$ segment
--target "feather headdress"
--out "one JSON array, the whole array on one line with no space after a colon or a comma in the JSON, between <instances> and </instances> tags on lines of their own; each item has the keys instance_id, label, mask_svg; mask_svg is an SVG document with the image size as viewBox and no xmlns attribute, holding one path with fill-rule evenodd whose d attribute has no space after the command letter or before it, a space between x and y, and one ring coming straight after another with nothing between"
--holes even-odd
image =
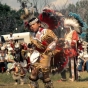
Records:
<instances>
[{"instance_id":1,"label":"feather headdress","mask_svg":"<svg viewBox=\"0 0 88 88\"><path fill-rule=\"evenodd\" d=\"M64 21L64 26L70 26L74 28L74 30L75 30L79 33L81 33L81 27L76 19L72 18L65 18Z\"/></svg>"},{"instance_id":2,"label":"feather headdress","mask_svg":"<svg viewBox=\"0 0 88 88\"><path fill-rule=\"evenodd\" d=\"M23 21L25 25L25 27L28 27L29 23L28 25L28 21L34 17L35 17L34 14L34 8L33 7L29 10L25 4L26 3L22 2L22 7L24 11L24 12L20 17Z\"/></svg>"},{"instance_id":3,"label":"feather headdress","mask_svg":"<svg viewBox=\"0 0 88 88\"><path fill-rule=\"evenodd\" d=\"M70 12L69 15L70 18L72 18L76 19L80 26L82 30L86 30L88 28L88 24L87 26L86 22L84 22L80 15L76 13Z\"/></svg>"},{"instance_id":4,"label":"feather headdress","mask_svg":"<svg viewBox=\"0 0 88 88\"><path fill-rule=\"evenodd\" d=\"M46 24L50 27L48 28L52 30L57 28L58 25L59 27L60 17L61 16L63 15L59 13L56 13L54 10L47 8L43 10L43 12L39 14L39 20L42 22L46 23Z\"/></svg>"},{"instance_id":5,"label":"feather headdress","mask_svg":"<svg viewBox=\"0 0 88 88\"><path fill-rule=\"evenodd\" d=\"M27 21L33 17L34 17L34 11L32 10L28 10L26 6L24 9L24 14L22 14L20 18L25 22L26 21Z\"/></svg>"},{"instance_id":6,"label":"feather headdress","mask_svg":"<svg viewBox=\"0 0 88 88\"><path fill-rule=\"evenodd\" d=\"M71 12L69 14L70 17L74 17L78 22L81 27L85 26L84 25L84 23L82 19L79 14L78 14Z\"/></svg>"}]
</instances>

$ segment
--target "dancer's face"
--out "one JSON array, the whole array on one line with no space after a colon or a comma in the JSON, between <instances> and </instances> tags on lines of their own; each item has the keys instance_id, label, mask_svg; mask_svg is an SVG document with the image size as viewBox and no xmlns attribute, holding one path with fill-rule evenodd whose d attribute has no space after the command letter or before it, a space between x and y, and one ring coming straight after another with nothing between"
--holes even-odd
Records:
<instances>
[{"instance_id":1,"label":"dancer's face","mask_svg":"<svg viewBox=\"0 0 88 88\"><path fill-rule=\"evenodd\" d=\"M30 26L30 29L34 32L38 31L39 27L40 27L40 23L36 23L38 22L35 23Z\"/></svg>"}]
</instances>

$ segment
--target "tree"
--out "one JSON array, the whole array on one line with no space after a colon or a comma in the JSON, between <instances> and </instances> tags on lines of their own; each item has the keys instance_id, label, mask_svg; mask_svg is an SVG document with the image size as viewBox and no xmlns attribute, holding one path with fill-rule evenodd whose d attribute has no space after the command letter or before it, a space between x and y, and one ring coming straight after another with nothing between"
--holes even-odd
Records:
<instances>
[{"instance_id":1,"label":"tree","mask_svg":"<svg viewBox=\"0 0 88 88\"><path fill-rule=\"evenodd\" d=\"M6 34L11 32L15 32L13 31L17 28L20 29L21 32L21 28L23 24L22 19L21 21L20 17L22 10L16 11L11 9L11 7L5 4L5 5L0 3L0 34ZM17 32L17 31L16 30L16 32Z\"/></svg>"}]
</instances>

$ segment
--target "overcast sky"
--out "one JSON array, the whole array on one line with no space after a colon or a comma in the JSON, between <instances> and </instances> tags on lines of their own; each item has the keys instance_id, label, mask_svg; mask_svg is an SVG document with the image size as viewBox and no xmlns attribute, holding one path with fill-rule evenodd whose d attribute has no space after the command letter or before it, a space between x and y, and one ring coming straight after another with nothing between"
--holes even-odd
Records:
<instances>
[{"instance_id":1,"label":"overcast sky","mask_svg":"<svg viewBox=\"0 0 88 88\"><path fill-rule=\"evenodd\" d=\"M18 0L0 0L2 4L6 4L5 3L10 6L11 6L12 9L14 9L18 10L20 8L20 4L16 1ZM49 0L50 2L48 3L52 3L56 6L54 7L59 7L63 6L66 2L67 1L70 3L75 3L80 0ZM42 1L44 0L39 0ZM30 0L30 1L31 1L32 0Z\"/></svg>"}]
</instances>

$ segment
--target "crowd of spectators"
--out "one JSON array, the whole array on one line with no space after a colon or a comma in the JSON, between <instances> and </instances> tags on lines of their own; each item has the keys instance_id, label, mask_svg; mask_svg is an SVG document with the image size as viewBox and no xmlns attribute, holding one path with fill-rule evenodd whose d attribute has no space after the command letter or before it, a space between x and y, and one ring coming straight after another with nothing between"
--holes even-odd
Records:
<instances>
[{"instance_id":1,"label":"crowd of spectators","mask_svg":"<svg viewBox=\"0 0 88 88\"><path fill-rule=\"evenodd\" d=\"M27 56L26 58L27 50L27 43L23 42L18 42L18 40L15 40L13 36L12 37L12 33L10 33L10 35L8 39L8 41L4 42L0 41L0 72L2 72L2 73L6 71L11 69L12 67L13 69L13 64L17 62L22 63L20 64L24 67L27 67Z\"/></svg>"}]
</instances>

